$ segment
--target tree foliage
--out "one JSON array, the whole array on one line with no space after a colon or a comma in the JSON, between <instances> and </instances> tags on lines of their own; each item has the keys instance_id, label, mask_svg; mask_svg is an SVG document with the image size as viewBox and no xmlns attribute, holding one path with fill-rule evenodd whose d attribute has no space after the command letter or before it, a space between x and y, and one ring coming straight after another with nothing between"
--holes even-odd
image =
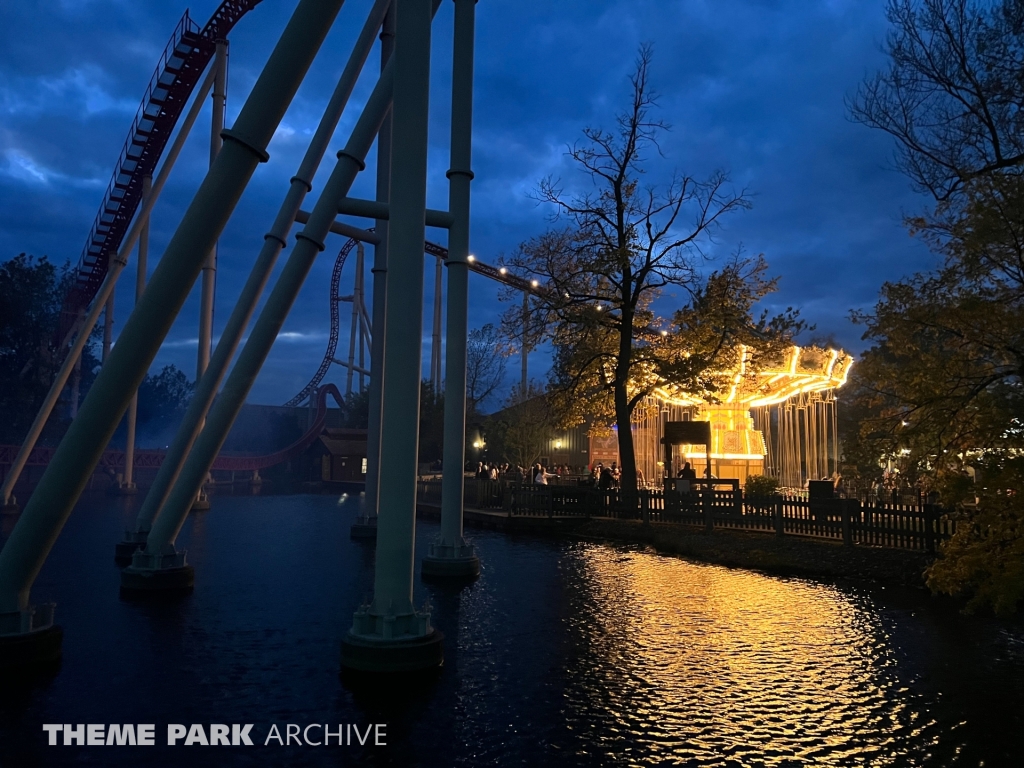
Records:
<instances>
[{"instance_id":1,"label":"tree foliage","mask_svg":"<svg viewBox=\"0 0 1024 768\"><path fill-rule=\"evenodd\" d=\"M978 506L972 514L963 516L954 536L942 546L941 557L929 567L926 576L929 585L936 591L967 598L967 609L971 611L988 606L998 613L1012 613L1024 598L1024 496L1020 493L1024 485L1024 459L1019 456L991 455L979 463L983 480L979 487Z\"/></svg>"},{"instance_id":2,"label":"tree foliage","mask_svg":"<svg viewBox=\"0 0 1024 768\"><path fill-rule=\"evenodd\" d=\"M567 195L557 179L542 180L538 198L551 207L560 226L523 244L507 262L514 274L539 286L528 305L529 323L524 324L518 306L505 313L504 325L530 347L537 341L528 334L542 334L552 342L555 356L551 379L551 397L564 422L577 423L592 415L600 427L616 422L625 501L636 495L636 473L630 417L637 405L663 378L702 391L715 389L715 372L745 343L770 345L800 329L792 310L774 318L750 316L755 303L775 287L763 259L737 256L705 280L700 273L721 218L750 206L745 192L732 190L723 171L702 180L678 173L662 188L641 183L649 151L658 151L658 134L669 127L652 115L657 99L649 84L651 48L642 47L632 77L632 102L617 118L614 131L586 128L583 141L569 148L568 155L590 180L591 190ZM658 317L653 304L667 287L678 288L690 301L669 320Z\"/></svg>"},{"instance_id":3,"label":"tree foliage","mask_svg":"<svg viewBox=\"0 0 1024 768\"><path fill-rule=\"evenodd\" d=\"M1016 462L1024 444L1024 402L1021 389L1024 358L1024 141L1020 108L1024 101L1024 5L1012 0L984 3L971 0L891 0L890 5L889 68L864 84L851 108L854 118L890 133L897 141L896 162L918 189L931 193L935 207L906 221L912 233L923 238L942 260L935 269L884 285L874 311L854 313L872 346L853 370L857 410L863 415L858 436L847 446L862 458L871 454L898 460L908 474L920 476L943 494L943 501L963 516L957 534L927 576L933 589L972 596L971 606L986 604L1003 611L1021 599L1021 495L1024 491L1024 473ZM979 506L964 505L964 468L970 465L985 479L977 491Z\"/></svg>"},{"instance_id":4,"label":"tree foliage","mask_svg":"<svg viewBox=\"0 0 1024 768\"><path fill-rule=\"evenodd\" d=\"M515 385L504 407L488 424L491 452L500 456L511 465L529 468L545 453L555 432L556 416L542 387L531 381L524 391L521 385Z\"/></svg>"},{"instance_id":5,"label":"tree foliage","mask_svg":"<svg viewBox=\"0 0 1024 768\"><path fill-rule=\"evenodd\" d=\"M23 440L63 360L63 352L56 337L63 298L73 277L69 265L58 267L44 257L38 258L22 253L0 265L0 443L19 443ZM66 408L69 391L64 392L64 408L58 407L48 422L42 439L57 439L65 430L69 421ZM83 350L81 369L80 393L84 396L94 377L94 370L98 363L91 342Z\"/></svg>"},{"instance_id":6,"label":"tree foliage","mask_svg":"<svg viewBox=\"0 0 1024 768\"><path fill-rule=\"evenodd\" d=\"M418 462L423 463L431 463L442 459L443 451L444 425L444 390L435 390L429 379L421 381Z\"/></svg>"},{"instance_id":7,"label":"tree foliage","mask_svg":"<svg viewBox=\"0 0 1024 768\"><path fill-rule=\"evenodd\" d=\"M892 27L884 45L890 61L888 67L864 83L849 105L853 119L888 132L896 139L895 163L920 190L926 191L940 201L955 201L970 181L997 173L1019 174L1024 158L1024 77L1024 5L1017 0L982 2L975 0L890 0L886 13Z\"/></svg>"}]
</instances>

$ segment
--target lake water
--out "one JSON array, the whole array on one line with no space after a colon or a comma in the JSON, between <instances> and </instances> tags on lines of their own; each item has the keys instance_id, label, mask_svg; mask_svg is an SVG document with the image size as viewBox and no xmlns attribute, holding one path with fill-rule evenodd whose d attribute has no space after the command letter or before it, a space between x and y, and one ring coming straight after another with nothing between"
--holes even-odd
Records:
<instances>
[{"instance_id":1,"label":"lake water","mask_svg":"<svg viewBox=\"0 0 1024 768\"><path fill-rule=\"evenodd\" d=\"M416 603L431 601L434 622L445 634L445 666L434 680L353 689L338 676L339 642L356 607L372 590L374 548L347 535L359 498L296 496L215 496L211 512L191 515L179 539L196 571L195 594L170 604L122 601L112 546L132 520L138 499L83 498L61 536L33 590L34 602L54 601L65 633L63 666L53 679L24 688L0 690L0 766L194 766L215 765L548 766L993 766L1024 765L1024 629L985 620L964 620L920 595L850 588L694 563L633 548L470 531L484 564L480 580L460 590L416 582ZM43 723L155 723L158 747L47 746ZM273 723L284 736L288 724L386 723L386 747L262 745ZM253 747L164 746L167 723L252 723ZM420 557L438 527L420 522L416 542Z\"/></svg>"}]
</instances>

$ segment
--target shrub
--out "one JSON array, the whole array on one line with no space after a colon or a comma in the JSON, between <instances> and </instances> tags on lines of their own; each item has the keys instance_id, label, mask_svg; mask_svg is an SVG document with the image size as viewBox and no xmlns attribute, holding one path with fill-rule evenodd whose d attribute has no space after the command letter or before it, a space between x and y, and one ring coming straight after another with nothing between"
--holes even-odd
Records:
<instances>
[{"instance_id":1,"label":"shrub","mask_svg":"<svg viewBox=\"0 0 1024 768\"><path fill-rule=\"evenodd\" d=\"M761 498L776 495L779 484L777 479L771 476L757 475L752 475L747 478L745 486L745 492L748 497L754 497Z\"/></svg>"}]
</instances>

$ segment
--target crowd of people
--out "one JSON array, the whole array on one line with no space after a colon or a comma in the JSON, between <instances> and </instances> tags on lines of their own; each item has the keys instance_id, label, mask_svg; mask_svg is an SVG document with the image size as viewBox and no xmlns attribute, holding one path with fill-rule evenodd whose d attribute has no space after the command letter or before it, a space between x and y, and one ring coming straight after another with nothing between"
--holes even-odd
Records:
<instances>
[{"instance_id":1,"label":"crowd of people","mask_svg":"<svg viewBox=\"0 0 1024 768\"><path fill-rule=\"evenodd\" d=\"M500 480L519 483L548 484L549 479L579 477L586 473L586 467L574 467L563 464L555 465L549 469L539 462L528 468L507 463L499 463L477 462L474 472L476 479L496 481Z\"/></svg>"}]
</instances>

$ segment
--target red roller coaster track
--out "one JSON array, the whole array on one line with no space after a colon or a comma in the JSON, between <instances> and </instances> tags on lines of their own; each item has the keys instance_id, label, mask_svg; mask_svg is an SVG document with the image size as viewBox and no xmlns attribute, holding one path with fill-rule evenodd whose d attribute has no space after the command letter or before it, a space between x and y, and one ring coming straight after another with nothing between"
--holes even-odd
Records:
<instances>
[{"instance_id":1,"label":"red roller coaster track","mask_svg":"<svg viewBox=\"0 0 1024 768\"><path fill-rule=\"evenodd\" d=\"M64 340L95 296L107 273L110 257L117 252L141 201L143 177L152 174L185 106L216 50L216 41L225 39L236 22L262 0L224 0L202 30L191 18L187 10L177 24L154 72L128 134L77 266L74 284L64 299L57 342Z\"/></svg>"}]
</instances>

